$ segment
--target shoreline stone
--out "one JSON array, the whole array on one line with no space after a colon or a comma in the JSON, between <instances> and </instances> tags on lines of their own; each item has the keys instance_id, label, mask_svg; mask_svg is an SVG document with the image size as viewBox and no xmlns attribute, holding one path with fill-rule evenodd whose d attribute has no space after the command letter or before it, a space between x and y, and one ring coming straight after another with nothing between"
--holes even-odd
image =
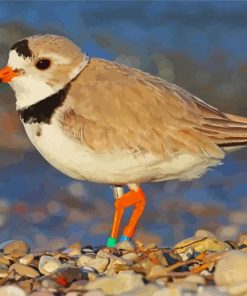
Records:
<instances>
[{"instance_id":1,"label":"shoreline stone","mask_svg":"<svg viewBox=\"0 0 247 296\"><path fill-rule=\"evenodd\" d=\"M193 237L181 241L172 248L162 248L153 243L145 245L140 241L132 242L122 242L117 244L116 248L96 247L89 246L81 247L80 243L71 244L68 248L62 247L56 251L47 251L36 253L31 252L27 244L19 241L4 242L0 259L0 296L24 296L28 295L37 296L109 296L115 295L124 296L181 296L187 295L192 296L241 296L247 294L247 275L246 271L247 261L247 253L244 246L238 242L226 243L220 240L211 233L204 230L198 230Z\"/></svg>"}]
</instances>

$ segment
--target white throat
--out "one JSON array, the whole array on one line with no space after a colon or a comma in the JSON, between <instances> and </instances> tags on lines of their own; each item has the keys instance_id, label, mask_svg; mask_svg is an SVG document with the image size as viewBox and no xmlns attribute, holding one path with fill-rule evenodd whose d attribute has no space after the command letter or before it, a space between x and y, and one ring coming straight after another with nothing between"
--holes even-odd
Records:
<instances>
[{"instance_id":1,"label":"white throat","mask_svg":"<svg viewBox=\"0 0 247 296\"><path fill-rule=\"evenodd\" d=\"M13 89L15 93L16 99L16 109L18 110L26 108L54 94L63 88L65 86L62 84L57 84L54 88L41 80L39 80L31 75L24 75L22 76L18 76L14 78L10 84ZM85 57L81 64L70 73L69 77L71 82L86 66L89 62L89 57L85 55Z\"/></svg>"},{"instance_id":2,"label":"white throat","mask_svg":"<svg viewBox=\"0 0 247 296\"><path fill-rule=\"evenodd\" d=\"M18 110L26 108L52 95L58 91L53 88L47 84L42 81L39 81L31 76L16 77L10 84L13 89L15 93L16 99L16 109Z\"/></svg>"}]
</instances>

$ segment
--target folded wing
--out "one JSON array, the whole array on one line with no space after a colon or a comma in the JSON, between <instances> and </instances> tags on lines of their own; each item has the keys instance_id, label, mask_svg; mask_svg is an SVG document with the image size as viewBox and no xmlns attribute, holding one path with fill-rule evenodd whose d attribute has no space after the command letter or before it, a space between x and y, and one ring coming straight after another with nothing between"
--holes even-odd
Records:
<instances>
[{"instance_id":1,"label":"folded wing","mask_svg":"<svg viewBox=\"0 0 247 296\"><path fill-rule=\"evenodd\" d=\"M205 157L222 158L224 154L224 147L232 145L242 145L247 144L247 119L226 114L208 105L183 89L146 73L107 61L96 59L92 59L89 64L71 86L71 101L70 108L65 109L60 119L64 130L76 139L86 144L92 149L101 153L123 150L127 150L131 153L153 153L164 159L173 158L176 154L191 153Z\"/></svg>"}]
</instances>

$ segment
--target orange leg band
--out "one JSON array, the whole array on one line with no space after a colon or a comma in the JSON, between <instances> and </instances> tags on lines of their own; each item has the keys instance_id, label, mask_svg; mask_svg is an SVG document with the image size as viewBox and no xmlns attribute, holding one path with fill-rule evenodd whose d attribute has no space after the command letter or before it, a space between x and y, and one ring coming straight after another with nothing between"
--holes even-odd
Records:
<instances>
[{"instance_id":1,"label":"orange leg band","mask_svg":"<svg viewBox=\"0 0 247 296\"><path fill-rule=\"evenodd\" d=\"M115 208L115 212L112 229L111 233L111 237L113 238L117 238L120 226L121 221L125 208L132 206L134 206L134 209L132 214L129 220L128 224L125 228L123 234L128 237L131 238L134 234L136 226L142 214L145 207L146 200L145 199L145 195L141 188L139 187L137 191L133 190L131 190L116 200L114 204Z\"/></svg>"}]
</instances>

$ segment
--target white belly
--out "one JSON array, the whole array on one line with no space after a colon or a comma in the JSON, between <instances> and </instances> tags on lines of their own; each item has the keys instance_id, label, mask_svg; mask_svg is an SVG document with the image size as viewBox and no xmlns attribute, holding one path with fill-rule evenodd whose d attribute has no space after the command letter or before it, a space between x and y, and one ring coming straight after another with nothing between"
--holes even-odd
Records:
<instances>
[{"instance_id":1,"label":"white belly","mask_svg":"<svg viewBox=\"0 0 247 296\"><path fill-rule=\"evenodd\" d=\"M115 152L110 154L101 154L89 149L86 145L68 137L59 127L54 121L51 125L43 124L24 124L25 129L32 143L47 161L56 168L68 176L78 179L85 179L91 181L102 183L118 184L137 183L175 179L188 180L199 177L206 171L208 167L217 165L220 161L215 159L201 158L188 154L182 154L168 161L165 161L150 153L143 155L133 156L132 152L126 151ZM37 136L40 129L41 136Z\"/></svg>"}]
</instances>

